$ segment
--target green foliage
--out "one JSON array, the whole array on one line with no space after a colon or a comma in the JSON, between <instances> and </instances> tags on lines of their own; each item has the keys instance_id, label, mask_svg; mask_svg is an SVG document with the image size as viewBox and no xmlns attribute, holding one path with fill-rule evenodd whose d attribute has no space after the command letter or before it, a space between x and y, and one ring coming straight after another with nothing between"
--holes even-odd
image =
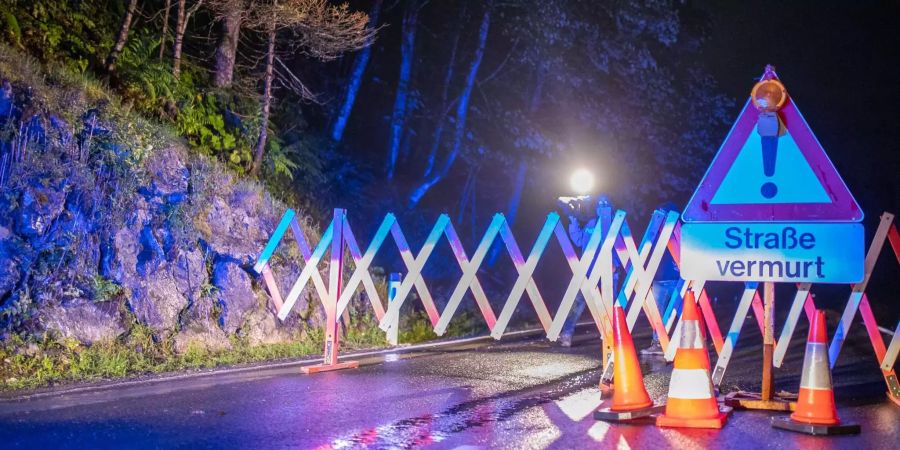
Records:
<instances>
[{"instance_id":1,"label":"green foliage","mask_svg":"<svg viewBox=\"0 0 900 450\"><path fill-rule=\"evenodd\" d=\"M211 94L197 94L190 99L179 102L179 109L175 122L176 130L187 139L192 148L204 154L216 157L226 163L231 168L239 173L243 173L252 161L251 142L247 135L239 130L231 129L226 123L224 109L215 96Z\"/></svg>"},{"instance_id":2,"label":"green foliage","mask_svg":"<svg viewBox=\"0 0 900 450\"><path fill-rule=\"evenodd\" d=\"M12 294L4 303L2 308L0 308L0 329L18 329L24 326L33 315L35 311L36 307L35 303L26 284L23 289Z\"/></svg>"},{"instance_id":3,"label":"green foliage","mask_svg":"<svg viewBox=\"0 0 900 450\"><path fill-rule=\"evenodd\" d=\"M411 344L434 340L440 338L434 332L429 318L425 311L418 310L401 318L401 324L398 339L400 343ZM461 310L454 317L449 324L443 337L448 338L472 335L478 328L478 321L476 315L469 311Z\"/></svg>"},{"instance_id":4,"label":"green foliage","mask_svg":"<svg viewBox=\"0 0 900 450\"><path fill-rule=\"evenodd\" d=\"M118 299L126 293L125 288L114 281L98 275L92 279L93 297L93 302L103 302Z\"/></svg>"},{"instance_id":5,"label":"green foliage","mask_svg":"<svg viewBox=\"0 0 900 450\"><path fill-rule=\"evenodd\" d=\"M71 155L83 149L86 159L61 161L33 151L24 165L30 173L45 172L48 186L54 180L66 179L87 191L96 188L103 203L96 212L104 217L103 226L118 228L135 199L137 187L148 183L147 157L161 147L174 145L173 138L181 135L195 152L190 167L198 204L203 205L203 192L216 189L219 181L210 175L222 171L207 160L214 158L224 162L241 175L250 164L258 127L259 104L255 97L210 88L206 69L183 60L181 76L177 79L171 74L171 60L158 58L158 31L137 15L127 44L117 61L115 72L109 76L98 71L109 50L123 13L122 1L0 0L0 39L13 45L0 44L0 78L9 79L19 92L24 85L30 88L29 114L60 116L72 131L80 130L89 117L96 117L96 126L107 131L90 136L83 145L72 139L64 150ZM122 300L130 294L126 288L97 275L95 267L80 280L73 297L89 294L96 302L116 302L129 330L117 339L88 345L51 335L5 335L0 344L0 389L33 387L73 380L91 380L318 354L322 349L323 330L310 328L290 344L251 345L242 337L231 336L231 349L214 352L193 344L182 355L175 352L173 335L160 335L137 321ZM305 123L287 140L278 129L278 124L291 124L297 115L295 111L272 123L264 173L277 181L288 192L295 182L303 186L319 186L326 181L322 142ZM25 330L37 307L27 288L7 298L0 319L4 330ZM367 348L387 345L373 318L365 316L345 339L345 348ZM167 216L175 231L198 236L198 212L172 208ZM47 249L59 258L52 261L46 254L31 276L43 276L59 266L74 264L73 247ZM214 297L214 287L208 284L200 288L202 297ZM304 317L310 318L319 301L311 298ZM215 320L221 312L221 305L214 302L211 314ZM77 284L66 284L63 289L74 289Z\"/></svg>"},{"instance_id":6,"label":"green foliage","mask_svg":"<svg viewBox=\"0 0 900 450\"><path fill-rule=\"evenodd\" d=\"M5 45L0 45L0 76L14 84L30 87L33 94L30 105L36 113L43 112L59 116L72 126L80 123L89 110L99 111L98 125L110 129L111 135L106 137L92 136L89 142L92 150L105 149L105 153L91 155L105 167L121 170L134 171L151 151L171 140L171 136L166 134L165 130L121 104L118 97L110 95L107 88L90 74L76 73L59 64L52 63L43 65L31 57ZM110 147L97 144L120 144L128 148L127 156L116 154Z\"/></svg>"},{"instance_id":7,"label":"green foliage","mask_svg":"<svg viewBox=\"0 0 900 450\"><path fill-rule=\"evenodd\" d=\"M31 388L70 381L86 381L223 366L310 356L321 352L324 339L322 328L309 328L292 342L256 345L251 345L244 337L230 336L231 349L212 351L192 342L182 354L175 353L172 337L161 339L147 326L137 322L129 311L121 311L131 319L131 326L126 334L113 341L102 341L87 346L73 339L61 338L46 334L27 338L13 334L0 343L0 390ZM345 350L387 347L387 341L371 313L367 311L351 318L353 326L347 328L341 342ZM436 339L426 313L418 311L403 318L401 325L400 341L406 344ZM477 325L475 315L465 311L451 322L445 337L470 335Z\"/></svg>"},{"instance_id":8,"label":"green foliage","mask_svg":"<svg viewBox=\"0 0 900 450\"><path fill-rule=\"evenodd\" d=\"M207 89L205 70L184 61L181 75L176 79L173 75L169 62L158 60L159 38L153 34L137 32L128 42L119 59L117 73L124 99L142 113L171 123L177 133L186 139L191 148L202 154L216 157L238 173L243 173L252 161L252 137L245 130L246 126L229 124L227 118L228 108L239 111L232 114L236 117L242 111L255 112L258 108L255 101L243 100L236 96ZM289 167L289 162L279 161L279 168Z\"/></svg>"},{"instance_id":9,"label":"green foliage","mask_svg":"<svg viewBox=\"0 0 900 450\"><path fill-rule=\"evenodd\" d=\"M5 11L3 20L5 33L3 37L12 44L20 48L24 47L32 54L46 62L53 61L62 62L68 67L80 73L85 72L89 66L101 63L112 44L123 9L120 2L110 1L62 1L0 0L0 7Z\"/></svg>"},{"instance_id":10,"label":"green foliage","mask_svg":"<svg viewBox=\"0 0 900 450\"><path fill-rule=\"evenodd\" d=\"M190 345L183 354L174 354L168 341L155 342L152 332L144 326L135 325L125 337L111 342L100 342L87 346L72 339L59 339L46 335L27 340L15 334L0 345L0 390L30 388L68 381L84 381L123 377L140 374L169 372L189 369L206 368L271 360L301 357L319 353L322 345L321 333L309 333L306 338L294 342L259 345L253 346L238 338L232 338L232 349L221 351L209 351L198 345Z\"/></svg>"},{"instance_id":11,"label":"green foliage","mask_svg":"<svg viewBox=\"0 0 900 450\"><path fill-rule=\"evenodd\" d=\"M116 75L124 100L132 104L141 112L150 116L162 118L174 113L175 104L178 100L191 97L195 91L193 71L187 70L178 80L173 76L171 66L167 61L160 61L158 57L159 39L147 32L135 32L127 42L116 63Z\"/></svg>"},{"instance_id":12,"label":"green foliage","mask_svg":"<svg viewBox=\"0 0 900 450\"><path fill-rule=\"evenodd\" d=\"M360 314L355 319L351 320L352 324L346 328L346 333L342 342L345 348L362 348L383 347L387 345L386 337L384 333L378 326L377 322L372 314Z\"/></svg>"},{"instance_id":13,"label":"green foliage","mask_svg":"<svg viewBox=\"0 0 900 450\"><path fill-rule=\"evenodd\" d=\"M300 168L304 161L300 154L302 151L300 147L294 145L290 146L285 146L282 140L276 137L267 140L266 165L272 177L277 178L281 177L288 180L294 180L294 172ZM303 168L310 168L306 164ZM314 167L313 170L318 170L318 167Z\"/></svg>"},{"instance_id":14,"label":"green foliage","mask_svg":"<svg viewBox=\"0 0 900 450\"><path fill-rule=\"evenodd\" d=\"M2 21L4 38L9 42L20 48L22 47L21 38L22 40L22 34L16 17L9 11L3 11L3 23Z\"/></svg>"},{"instance_id":15,"label":"green foliage","mask_svg":"<svg viewBox=\"0 0 900 450\"><path fill-rule=\"evenodd\" d=\"M258 133L259 101L255 94L241 93L239 89L222 91L211 88L207 68L194 64L189 58L182 60L181 74L177 79L172 75L171 59L159 57L159 31L155 23L144 22L139 14L132 24L131 32L109 81L122 97L123 104L148 117L170 123L177 134L185 138L191 148L199 153L211 156L223 162L238 174L245 174L253 159L253 149ZM102 64L114 42L124 11L124 2L109 0L90 2L11 0L0 0L0 37L18 48L23 48L44 63L56 62L75 74L101 73ZM266 180L282 199L290 197L295 187L320 187L323 176L323 159L319 152L322 142L313 142L302 118L292 105L281 118L271 120L265 163ZM301 139L285 139L277 129L280 124L288 124L293 129L302 130ZM295 178L301 180L302 186L293 186Z\"/></svg>"},{"instance_id":16,"label":"green foliage","mask_svg":"<svg viewBox=\"0 0 900 450\"><path fill-rule=\"evenodd\" d=\"M398 334L398 341L401 343L416 343L436 339L437 335L434 332L427 314L423 311L417 311L417 314L411 314L401 319L401 326Z\"/></svg>"},{"instance_id":17,"label":"green foliage","mask_svg":"<svg viewBox=\"0 0 900 450\"><path fill-rule=\"evenodd\" d=\"M264 165L268 188L282 198L290 198L298 192L313 192L324 193L330 189L321 189L329 180L326 166L329 155L335 153L326 140L310 127L305 118L296 108L283 105L277 105L273 119L270 123L270 136L267 143ZM285 132L278 128L278 123L289 123L293 125L291 132ZM344 154L340 156L345 164L349 164Z\"/></svg>"}]
</instances>

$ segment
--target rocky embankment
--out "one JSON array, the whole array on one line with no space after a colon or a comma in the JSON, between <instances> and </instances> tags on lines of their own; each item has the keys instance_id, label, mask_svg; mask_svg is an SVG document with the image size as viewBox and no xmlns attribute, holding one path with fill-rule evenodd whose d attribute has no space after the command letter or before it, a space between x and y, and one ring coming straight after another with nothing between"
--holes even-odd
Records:
<instances>
[{"instance_id":1,"label":"rocky embankment","mask_svg":"<svg viewBox=\"0 0 900 450\"><path fill-rule=\"evenodd\" d=\"M90 89L62 76L39 76L26 70L21 73L0 73L0 249L0 337L45 335L74 339L86 345L119 339L138 326L151 331L155 341L168 342L176 353L198 346L210 350L229 348L236 337L250 344L282 342L300 338L320 322L318 302L303 294L292 318L283 324L273 316L266 294L250 267L285 209L256 183L237 178L217 162L195 154L161 128L130 113L96 86ZM295 255L283 254L272 260L285 287L298 271ZM0 60L6 68L16 62Z\"/></svg>"}]
</instances>

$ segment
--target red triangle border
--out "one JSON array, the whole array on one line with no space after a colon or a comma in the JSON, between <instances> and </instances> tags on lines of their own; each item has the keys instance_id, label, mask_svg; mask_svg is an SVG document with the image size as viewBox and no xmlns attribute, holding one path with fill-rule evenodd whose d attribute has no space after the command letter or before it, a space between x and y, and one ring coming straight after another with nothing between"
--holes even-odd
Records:
<instances>
[{"instance_id":1,"label":"red triangle border","mask_svg":"<svg viewBox=\"0 0 900 450\"><path fill-rule=\"evenodd\" d=\"M858 222L863 221L864 214L791 98L789 97L778 114L819 181L831 199L831 203L737 204L711 204L712 199L756 125L758 113L752 103L748 100L729 134L725 140L684 211L681 219L685 222Z\"/></svg>"}]
</instances>

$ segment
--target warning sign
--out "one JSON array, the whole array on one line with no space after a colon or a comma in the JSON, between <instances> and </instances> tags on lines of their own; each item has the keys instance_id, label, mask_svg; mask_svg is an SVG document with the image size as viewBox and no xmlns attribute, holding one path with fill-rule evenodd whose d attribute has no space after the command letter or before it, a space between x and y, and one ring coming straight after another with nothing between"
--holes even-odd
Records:
<instances>
[{"instance_id":1,"label":"warning sign","mask_svg":"<svg viewBox=\"0 0 900 450\"><path fill-rule=\"evenodd\" d=\"M682 277L686 279L738 281L778 281L832 283L855 283L863 279L864 239L862 211L772 69L767 69L692 197L682 216Z\"/></svg>"},{"instance_id":2,"label":"warning sign","mask_svg":"<svg viewBox=\"0 0 900 450\"><path fill-rule=\"evenodd\" d=\"M775 136L761 136L758 127L762 115L752 101L748 101L691 199L682 216L684 222L756 221L825 222L860 222L863 218L862 211L790 97L775 114L777 118ZM771 145L763 145L767 139L772 141Z\"/></svg>"},{"instance_id":3,"label":"warning sign","mask_svg":"<svg viewBox=\"0 0 900 450\"><path fill-rule=\"evenodd\" d=\"M754 223L741 224L729 223L705 223L682 226L682 258L685 262L682 272L685 279L739 281L782 281L824 283L849 283L861 281L863 276L864 240L863 225L854 223L800 224Z\"/></svg>"}]
</instances>

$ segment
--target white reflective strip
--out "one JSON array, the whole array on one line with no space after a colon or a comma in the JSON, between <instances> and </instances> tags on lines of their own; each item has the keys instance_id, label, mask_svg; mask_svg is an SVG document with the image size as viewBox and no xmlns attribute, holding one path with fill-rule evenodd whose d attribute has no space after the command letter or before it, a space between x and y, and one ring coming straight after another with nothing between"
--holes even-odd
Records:
<instances>
[{"instance_id":1,"label":"white reflective strip","mask_svg":"<svg viewBox=\"0 0 900 450\"><path fill-rule=\"evenodd\" d=\"M900 352L900 322L898 322L897 328L893 335L893 337L885 354L881 367L882 370L887 371L892 370L895 363Z\"/></svg>"},{"instance_id":2,"label":"white reflective strip","mask_svg":"<svg viewBox=\"0 0 900 450\"><path fill-rule=\"evenodd\" d=\"M399 311L414 285L433 325L437 323L439 316L432 297L421 275L423 266L433 252L435 246L449 223L449 216L441 213L417 256L413 257L406 238L392 214L391 232L406 267L408 271L396 293L395 301L390 303L387 314L380 320L379 327L386 332L391 326L390 317L398 316L395 311Z\"/></svg>"},{"instance_id":3,"label":"white reflective strip","mask_svg":"<svg viewBox=\"0 0 900 450\"><path fill-rule=\"evenodd\" d=\"M464 296L470 289L488 326L489 330L493 328L496 321L496 317L477 278L477 271L498 234L501 226L506 221L502 214L495 215L470 261L452 224L448 223L444 231L463 274L450 297L434 328L434 332L441 337L444 333Z\"/></svg>"},{"instance_id":4,"label":"white reflective strip","mask_svg":"<svg viewBox=\"0 0 900 450\"><path fill-rule=\"evenodd\" d=\"M532 278L537 264L552 236L554 230L560 219L558 213L550 213L534 244L527 260L523 258L521 251L513 235L508 223L504 222L500 235L505 244L518 273L518 277L510 292L492 331L490 335L496 339L501 338L524 292L529 296L545 332L549 331L552 319L544 301Z\"/></svg>"},{"instance_id":5,"label":"white reflective strip","mask_svg":"<svg viewBox=\"0 0 900 450\"><path fill-rule=\"evenodd\" d=\"M721 382L740 333L742 327L746 319L750 307L758 287L758 283L754 282L746 282L744 291L724 342L722 349L719 354L713 374L713 383L718 386Z\"/></svg>"},{"instance_id":6,"label":"white reflective strip","mask_svg":"<svg viewBox=\"0 0 900 450\"><path fill-rule=\"evenodd\" d=\"M680 348L685 349L701 349L705 348L703 339L699 329L699 323L695 320L686 320L683 325L682 332L680 339Z\"/></svg>"},{"instance_id":7,"label":"white reflective strip","mask_svg":"<svg viewBox=\"0 0 900 450\"><path fill-rule=\"evenodd\" d=\"M669 344L665 352L665 357L666 361L671 362L673 361L679 344L680 346L682 330L684 322L681 318L682 314L680 314L675 310L672 315L673 318L678 316L675 328L670 339ZM684 283L680 293L682 301L682 313L684 307L683 302L686 297L686 292L690 289L699 294L699 295L695 296L695 303L700 294L703 295L703 290L705 286L705 281L701 280L695 280Z\"/></svg>"},{"instance_id":8,"label":"white reflective strip","mask_svg":"<svg viewBox=\"0 0 900 450\"><path fill-rule=\"evenodd\" d=\"M832 386L831 381L830 367L828 361L828 354L826 344L822 343L807 343L800 388L817 389L831 389Z\"/></svg>"},{"instance_id":9,"label":"white reflective strip","mask_svg":"<svg viewBox=\"0 0 900 450\"><path fill-rule=\"evenodd\" d=\"M781 366L797 323L805 304L808 300L810 295L811 283L800 283L796 293L789 313L786 320L781 334L777 341L773 357L773 364L776 368Z\"/></svg>"},{"instance_id":10,"label":"white reflective strip","mask_svg":"<svg viewBox=\"0 0 900 450\"><path fill-rule=\"evenodd\" d=\"M714 397L712 384L708 372L703 369L679 369L675 368L672 372L668 396L669 398L688 399L706 399Z\"/></svg>"},{"instance_id":11,"label":"white reflective strip","mask_svg":"<svg viewBox=\"0 0 900 450\"><path fill-rule=\"evenodd\" d=\"M667 362L671 362L674 361L674 357L681 341L682 330L684 323L679 319L673 332L664 356Z\"/></svg>"}]
</instances>

